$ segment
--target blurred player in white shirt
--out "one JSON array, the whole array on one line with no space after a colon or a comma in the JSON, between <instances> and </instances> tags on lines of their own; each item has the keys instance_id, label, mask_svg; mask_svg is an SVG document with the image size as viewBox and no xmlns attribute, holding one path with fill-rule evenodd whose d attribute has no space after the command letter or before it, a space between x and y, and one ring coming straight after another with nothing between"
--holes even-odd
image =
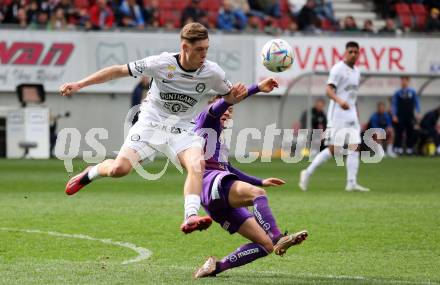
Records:
<instances>
[{"instance_id":1,"label":"blurred player in white shirt","mask_svg":"<svg viewBox=\"0 0 440 285\"><path fill-rule=\"evenodd\" d=\"M178 159L188 173L184 187L185 205L185 215L181 230L185 233L208 228L213 221L209 216L199 217L198 213L200 206L200 195L202 188L202 179L204 171L203 140L192 131L193 126L190 122L195 115L202 96L206 95L211 90L223 95L233 96L244 95L247 91L243 84L240 89L240 84L233 86L225 77L225 73L217 64L206 59L209 44L208 31L204 26L198 23L192 23L182 27L180 53L163 53L159 55L149 57L123 65L117 65L105 68L77 82L67 83L60 87L60 91L63 96L69 96L87 86L102 83L122 77L131 76L146 76L152 78L151 88L148 93L148 99L143 101L140 109L139 120L132 126L116 159L108 159L92 167L89 167L74 177L67 183L66 190L67 195L73 195L90 182L100 177L121 177L129 174L135 164L142 161L152 161L158 151L162 152L174 161Z\"/></svg>"},{"instance_id":2,"label":"blurred player in white shirt","mask_svg":"<svg viewBox=\"0 0 440 285\"><path fill-rule=\"evenodd\" d=\"M359 165L359 154L358 147L361 142L360 131L360 127L356 103L360 79L360 72L355 64L359 56L359 45L355 42L347 42L344 56L344 60L334 65L330 71L329 77L327 82L326 93L330 100L327 116L327 120L326 143L328 147L319 153L313 160L306 170L301 171L299 185L301 190L306 191L311 176L318 166L319 166L335 155L335 151L339 153L345 145L348 145L346 161L347 178L346 191L360 191L365 192L370 190L362 186L357 183L357 176Z\"/></svg>"}]
</instances>

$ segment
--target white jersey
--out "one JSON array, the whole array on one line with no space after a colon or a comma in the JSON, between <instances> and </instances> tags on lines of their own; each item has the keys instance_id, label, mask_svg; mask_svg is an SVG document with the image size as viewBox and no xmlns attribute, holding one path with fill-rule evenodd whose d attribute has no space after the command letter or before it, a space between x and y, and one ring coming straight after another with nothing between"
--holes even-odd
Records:
<instances>
[{"instance_id":1,"label":"white jersey","mask_svg":"<svg viewBox=\"0 0 440 285\"><path fill-rule=\"evenodd\" d=\"M330 71L329 77L327 83L336 86L336 95L340 98L347 102L349 106L349 110L343 110L340 105L333 100L330 100L327 116L328 126L331 127L338 122L351 123L358 123L358 117L356 103L360 80L360 70L356 67L350 67L342 61L340 62L334 65Z\"/></svg>"},{"instance_id":2,"label":"white jersey","mask_svg":"<svg viewBox=\"0 0 440 285\"><path fill-rule=\"evenodd\" d=\"M134 77L141 76L146 76L152 78L151 86L147 98L141 105L139 119L142 122L162 122L174 115L178 117L179 121L175 126L181 128L190 129L194 126L190 122L194 117L200 103L201 97L207 94L210 90L214 90L218 95L226 95L230 90L232 85L225 77L225 72L214 62L206 60L200 68L192 71L184 70L179 61L179 54L165 52L159 55L146 57L147 58L128 63L129 74Z\"/></svg>"}]
</instances>

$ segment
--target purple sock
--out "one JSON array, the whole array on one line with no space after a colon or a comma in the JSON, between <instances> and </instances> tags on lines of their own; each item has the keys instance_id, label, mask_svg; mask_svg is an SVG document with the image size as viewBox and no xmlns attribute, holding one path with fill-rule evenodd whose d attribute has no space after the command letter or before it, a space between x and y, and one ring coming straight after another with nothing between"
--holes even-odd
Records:
<instances>
[{"instance_id":1,"label":"purple sock","mask_svg":"<svg viewBox=\"0 0 440 285\"><path fill-rule=\"evenodd\" d=\"M217 261L215 275L226 270L244 265L264 256L268 255L267 251L261 245L254 243L250 243L243 245L220 261Z\"/></svg>"},{"instance_id":2,"label":"purple sock","mask_svg":"<svg viewBox=\"0 0 440 285\"><path fill-rule=\"evenodd\" d=\"M274 217L269 206L267 196L260 196L254 199L254 204L253 211L255 218L259 224L266 232L273 242L276 243L280 237L281 233L277 225Z\"/></svg>"}]
</instances>

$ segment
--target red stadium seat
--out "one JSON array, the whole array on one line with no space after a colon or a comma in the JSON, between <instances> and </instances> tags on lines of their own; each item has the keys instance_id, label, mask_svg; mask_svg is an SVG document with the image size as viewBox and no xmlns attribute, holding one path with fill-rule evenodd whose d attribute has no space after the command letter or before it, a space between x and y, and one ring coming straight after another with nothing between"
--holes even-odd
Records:
<instances>
[{"instance_id":1,"label":"red stadium seat","mask_svg":"<svg viewBox=\"0 0 440 285\"><path fill-rule=\"evenodd\" d=\"M201 0L201 1L200 5L201 9L205 10L214 11L218 12L221 6L221 0Z\"/></svg>"},{"instance_id":2,"label":"red stadium seat","mask_svg":"<svg viewBox=\"0 0 440 285\"><path fill-rule=\"evenodd\" d=\"M395 5L395 9L397 14L402 15L411 15L411 11L409 5L405 3L398 3L396 4Z\"/></svg>"},{"instance_id":3,"label":"red stadium seat","mask_svg":"<svg viewBox=\"0 0 440 285\"><path fill-rule=\"evenodd\" d=\"M285 15L283 15L278 21L278 26L282 29L287 29L292 20L291 20L289 16Z\"/></svg>"},{"instance_id":4,"label":"red stadium seat","mask_svg":"<svg viewBox=\"0 0 440 285\"><path fill-rule=\"evenodd\" d=\"M424 30L425 27L428 14L428 13L425 6L422 4L418 3L415 3L411 4L411 9L415 17L416 23L415 22L417 29L422 30Z\"/></svg>"},{"instance_id":5,"label":"red stadium seat","mask_svg":"<svg viewBox=\"0 0 440 285\"><path fill-rule=\"evenodd\" d=\"M321 29L327 31L329 31L333 29L333 25L331 21L327 19L323 19L320 21L321 27Z\"/></svg>"},{"instance_id":6,"label":"red stadium seat","mask_svg":"<svg viewBox=\"0 0 440 285\"><path fill-rule=\"evenodd\" d=\"M281 13L282 15L289 14L290 14L290 12L288 0L281 0L280 3L280 7Z\"/></svg>"},{"instance_id":7,"label":"red stadium seat","mask_svg":"<svg viewBox=\"0 0 440 285\"><path fill-rule=\"evenodd\" d=\"M173 2L171 1L159 1L159 9L162 10L169 10L173 9Z\"/></svg>"},{"instance_id":8,"label":"red stadium seat","mask_svg":"<svg viewBox=\"0 0 440 285\"><path fill-rule=\"evenodd\" d=\"M90 4L88 0L74 0L74 6L78 8L89 8L90 6Z\"/></svg>"},{"instance_id":9,"label":"red stadium seat","mask_svg":"<svg viewBox=\"0 0 440 285\"><path fill-rule=\"evenodd\" d=\"M187 7L190 3L192 1L184 0L174 0L169 2L172 2L173 8L177 10L182 10Z\"/></svg>"},{"instance_id":10,"label":"red stadium seat","mask_svg":"<svg viewBox=\"0 0 440 285\"><path fill-rule=\"evenodd\" d=\"M400 14L399 19L401 23L402 27L407 28L411 28L412 26L412 17L410 16L405 15L401 15Z\"/></svg>"},{"instance_id":11,"label":"red stadium seat","mask_svg":"<svg viewBox=\"0 0 440 285\"><path fill-rule=\"evenodd\" d=\"M217 27L218 13L219 15L218 11L208 11L208 19L209 23L210 23L215 27Z\"/></svg>"},{"instance_id":12,"label":"red stadium seat","mask_svg":"<svg viewBox=\"0 0 440 285\"><path fill-rule=\"evenodd\" d=\"M412 16L410 8L408 4L404 3L398 3L396 4L395 5L395 9L400 21L403 28L411 28L412 26Z\"/></svg>"},{"instance_id":13,"label":"red stadium seat","mask_svg":"<svg viewBox=\"0 0 440 285\"><path fill-rule=\"evenodd\" d=\"M181 15L180 11L167 9L161 9L159 13L159 24L161 27L165 26L168 22L172 22L174 28L179 28L180 26Z\"/></svg>"}]
</instances>

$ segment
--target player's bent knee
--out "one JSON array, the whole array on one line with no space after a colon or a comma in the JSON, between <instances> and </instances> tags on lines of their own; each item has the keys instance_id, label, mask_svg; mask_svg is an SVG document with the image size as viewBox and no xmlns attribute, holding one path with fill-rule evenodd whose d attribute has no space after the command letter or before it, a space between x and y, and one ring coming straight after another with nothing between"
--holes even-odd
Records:
<instances>
[{"instance_id":1,"label":"player's bent knee","mask_svg":"<svg viewBox=\"0 0 440 285\"><path fill-rule=\"evenodd\" d=\"M266 191L264 189L257 187L254 189L255 197L255 198L261 196L266 196Z\"/></svg>"},{"instance_id":2,"label":"player's bent knee","mask_svg":"<svg viewBox=\"0 0 440 285\"><path fill-rule=\"evenodd\" d=\"M115 177L121 177L126 175L130 173L131 169L131 165L126 165L125 163L115 162L114 162L112 166L109 174L111 174L108 176Z\"/></svg>"},{"instance_id":3,"label":"player's bent knee","mask_svg":"<svg viewBox=\"0 0 440 285\"><path fill-rule=\"evenodd\" d=\"M192 162L191 163L188 168L187 171L192 174L199 175L203 174L205 169L205 161L203 160L196 160Z\"/></svg>"}]
</instances>

